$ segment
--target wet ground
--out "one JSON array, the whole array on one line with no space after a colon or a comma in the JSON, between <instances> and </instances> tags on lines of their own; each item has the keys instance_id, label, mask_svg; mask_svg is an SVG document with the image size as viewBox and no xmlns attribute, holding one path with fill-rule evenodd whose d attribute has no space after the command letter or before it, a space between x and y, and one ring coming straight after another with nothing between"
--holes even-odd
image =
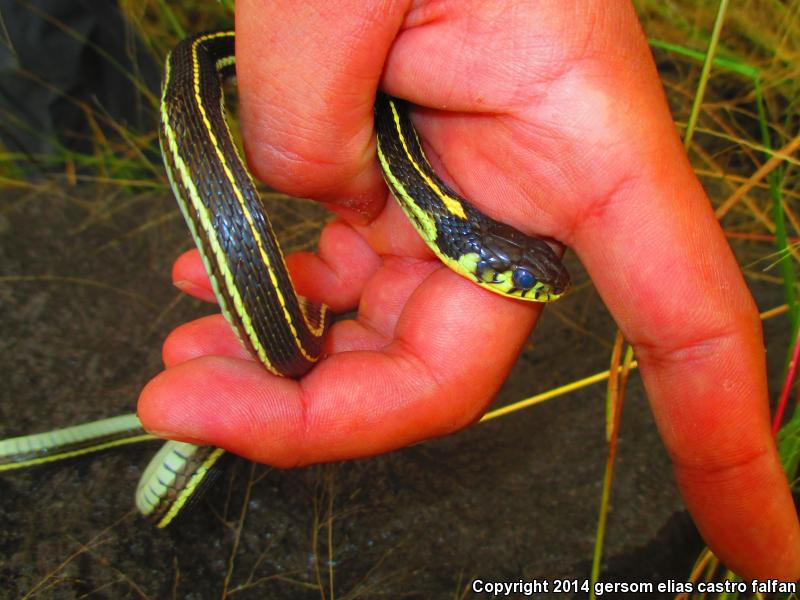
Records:
<instances>
[{"instance_id":1,"label":"wet ground","mask_svg":"<svg viewBox=\"0 0 800 600\"><path fill-rule=\"evenodd\" d=\"M468 598L472 579L519 581L569 579L584 582L589 576L606 451L604 436L604 386L600 384L444 438L371 459L282 472L240 461L175 529L156 531L132 510L133 490L156 446L146 444L0 476L0 597L88 598L331 598L331 576L337 598ZM180 296L170 283L170 261L191 243L168 193L137 195L92 188L67 188L48 192L3 192L0 232L0 437L38 431L133 411L140 387L160 370L160 345L167 332L179 323L210 312L212 307ZM656 432L637 374L633 376L624 408L620 446L606 538L604 578L631 581L685 580L699 545L684 517L668 460ZM502 405L606 369L615 326L573 256L568 260L576 285L571 294L548 309L494 405ZM308 243L310 222L323 218L316 207L304 203L274 207L290 247ZM781 317L766 324L774 390L783 359L785 321ZM751 280L763 310L782 303L777 285Z\"/></svg>"}]
</instances>

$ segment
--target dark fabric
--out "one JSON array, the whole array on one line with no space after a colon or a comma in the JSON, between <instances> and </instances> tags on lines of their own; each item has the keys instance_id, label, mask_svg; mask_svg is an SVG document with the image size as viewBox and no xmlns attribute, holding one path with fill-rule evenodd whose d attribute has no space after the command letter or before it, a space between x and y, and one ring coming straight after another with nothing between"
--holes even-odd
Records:
<instances>
[{"instance_id":1,"label":"dark fabric","mask_svg":"<svg viewBox=\"0 0 800 600\"><path fill-rule=\"evenodd\" d=\"M126 127L138 131L153 129L157 113L143 98L125 74L136 78L154 92L159 88L159 68L124 20L115 2L104 0L0 0L0 18L4 28L0 50L0 141L6 150L34 155L50 154L62 147L79 151L91 150L91 131L85 110L75 103L82 102L97 115L105 114ZM37 159L31 162L34 168L44 168L43 161ZM110 127L104 126L105 132L114 137Z\"/></svg>"}]
</instances>

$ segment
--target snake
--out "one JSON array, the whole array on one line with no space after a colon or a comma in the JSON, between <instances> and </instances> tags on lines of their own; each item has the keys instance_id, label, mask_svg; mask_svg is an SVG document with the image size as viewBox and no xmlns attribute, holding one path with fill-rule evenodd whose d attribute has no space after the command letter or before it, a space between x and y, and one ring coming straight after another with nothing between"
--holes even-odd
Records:
<instances>
[{"instance_id":1,"label":"snake","mask_svg":"<svg viewBox=\"0 0 800 600\"><path fill-rule=\"evenodd\" d=\"M162 86L159 135L161 151L170 186L196 245L223 315L241 342L272 375L299 379L321 359L325 333L333 317L325 305L302 297L295 291L280 247L254 181L240 155L226 121L223 82L235 75L234 31L217 31L193 35L179 42L167 56ZM550 302L562 296L569 284L569 274L555 252L545 239L526 234L483 213L439 177L431 165L411 120L412 104L377 90L373 110L377 157L385 182L405 214L435 256L455 273L496 294L525 301ZM214 478L227 453L224 449L168 440L147 466L136 489L136 505L160 529L172 523ZM123 445L157 439L145 431L134 413L42 433L0 440L0 472L24 468Z\"/></svg>"}]
</instances>

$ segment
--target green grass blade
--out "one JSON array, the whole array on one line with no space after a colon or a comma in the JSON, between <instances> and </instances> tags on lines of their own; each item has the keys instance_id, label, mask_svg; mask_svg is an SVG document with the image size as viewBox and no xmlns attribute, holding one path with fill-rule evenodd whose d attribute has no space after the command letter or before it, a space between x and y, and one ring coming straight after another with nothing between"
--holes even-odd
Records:
<instances>
[{"instance_id":1,"label":"green grass blade","mask_svg":"<svg viewBox=\"0 0 800 600\"><path fill-rule=\"evenodd\" d=\"M687 150L690 147L700 110L702 104L716 49L719 43L719 39L728 5L729 0L720 0L710 42L709 43L697 87L684 136L684 146Z\"/></svg>"}]
</instances>

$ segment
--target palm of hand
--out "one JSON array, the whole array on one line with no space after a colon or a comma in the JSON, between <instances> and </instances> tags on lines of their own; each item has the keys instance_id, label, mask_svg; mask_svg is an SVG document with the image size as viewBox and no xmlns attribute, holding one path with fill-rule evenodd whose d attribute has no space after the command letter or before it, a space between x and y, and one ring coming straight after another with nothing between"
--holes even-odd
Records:
<instances>
[{"instance_id":1,"label":"palm of hand","mask_svg":"<svg viewBox=\"0 0 800 600\"><path fill-rule=\"evenodd\" d=\"M139 406L143 423L171 436L218 445L259 461L288 466L374 454L454 430L475 420L497 390L538 315L538 307L496 296L447 271L434 261L383 187L375 160L371 107L376 87L431 109L418 110L414 120L440 173L485 212L526 232L557 238L575 251L636 353L651 403L685 500L709 544L740 574L792 578L798 574L800 530L768 427L766 379L757 311L712 211L684 155L643 36L629 3L476 3L467 11L459 1L391 5L354 3L351 9L319 2L313 12L290 5L237 4L237 64L248 153L256 174L290 194L328 200L344 218L325 227L317 256L302 253L287 260L299 291L343 311L358 308L357 318L333 325L327 344L328 356L300 382L272 377L243 352L221 318L206 318L177 329L164 346L166 370L144 389ZM207 297L208 285L197 258L189 253L176 262L174 278L188 292Z\"/></svg>"}]
</instances>

